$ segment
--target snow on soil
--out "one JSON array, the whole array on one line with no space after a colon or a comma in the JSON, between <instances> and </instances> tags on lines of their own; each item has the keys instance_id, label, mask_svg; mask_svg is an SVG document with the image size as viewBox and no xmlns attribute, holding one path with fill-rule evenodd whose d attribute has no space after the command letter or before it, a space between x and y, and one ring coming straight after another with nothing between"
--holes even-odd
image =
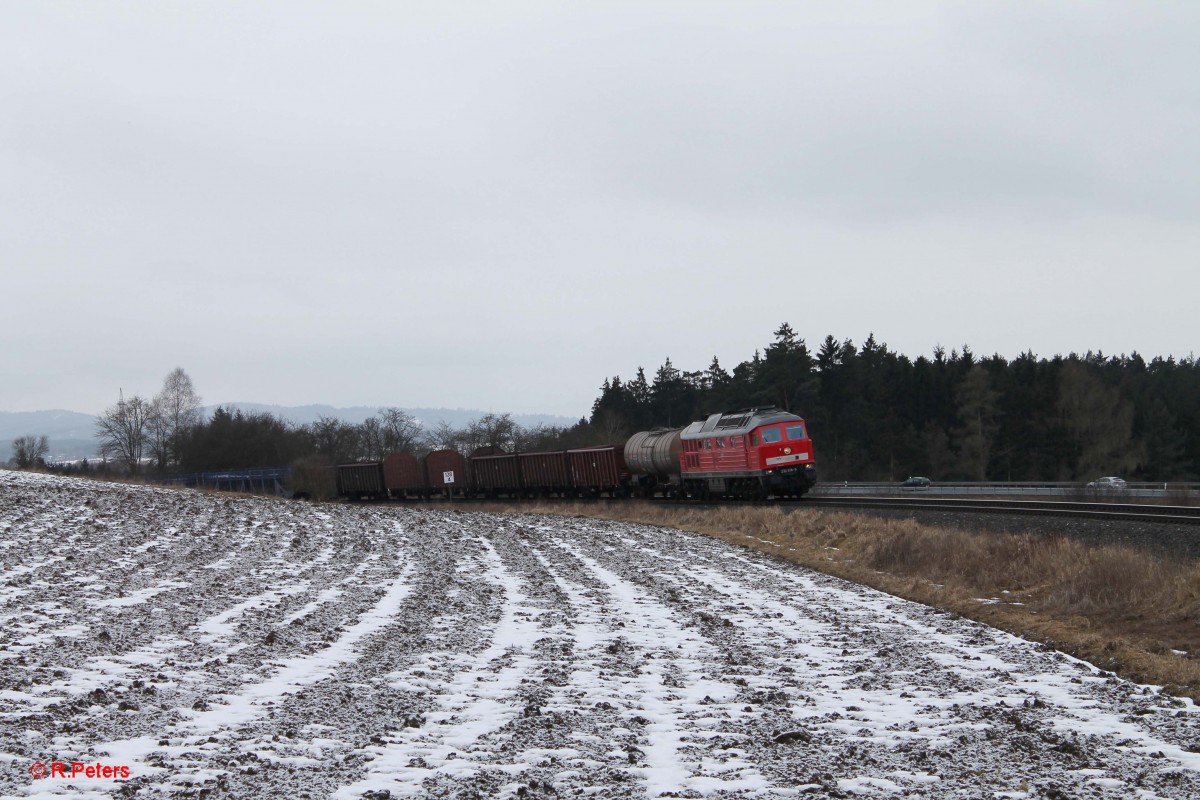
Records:
<instances>
[{"instance_id":1,"label":"snow on soil","mask_svg":"<svg viewBox=\"0 0 1200 800\"><path fill-rule=\"evenodd\" d=\"M683 797L1200 798L1200 719L1192 704L1116 678L1054 651L974 623L696 535L658 528L590 520L251 500L0 472L0 794L6 797L386 798L391 797ZM129 779L30 777L30 765L55 761L129 766Z\"/></svg>"}]
</instances>

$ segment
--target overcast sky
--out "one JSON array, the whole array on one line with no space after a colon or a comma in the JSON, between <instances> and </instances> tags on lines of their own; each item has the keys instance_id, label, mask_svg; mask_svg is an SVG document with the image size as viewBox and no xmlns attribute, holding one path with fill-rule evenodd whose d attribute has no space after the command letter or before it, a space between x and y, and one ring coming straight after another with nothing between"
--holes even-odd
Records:
<instances>
[{"instance_id":1,"label":"overcast sky","mask_svg":"<svg viewBox=\"0 0 1200 800\"><path fill-rule=\"evenodd\" d=\"M1102 352L1189 355L1200 328L1200 3L680 2L525 3L9 2L0 3L0 331L0 410L102 410L124 392L153 395L170 369L183 366L206 402L473 407L493 411L587 415L605 376L655 370L668 355L680 369L702 369L717 355L728 369L753 354L785 320L815 348L827 334L860 341L870 334L910 357L968 344L979 354Z\"/></svg>"}]
</instances>

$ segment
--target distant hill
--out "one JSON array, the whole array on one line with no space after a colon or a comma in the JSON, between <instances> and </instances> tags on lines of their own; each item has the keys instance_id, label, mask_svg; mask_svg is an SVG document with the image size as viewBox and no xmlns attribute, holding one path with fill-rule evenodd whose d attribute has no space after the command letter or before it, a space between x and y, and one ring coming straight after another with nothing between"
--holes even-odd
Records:
<instances>
[{"instance_id":1,"label":"distant hill","mask_svg":"<svg viewBox=\"0 0 1200 800\"><path fill-rule=\"evenodd\" d=\"M97 445L94 435L96 419L94 415L62 410L28 412L0 412L0 463L11 458L11 441L23 435L48 436L50 448L48 461L64 461L95 457ZM322 416L335 417L357 425L380 411L378 406L340 408L328 405L285 406L251 403L223 403L222 407L239 409L245 412L266 412L296 424L309 424ZM484 416L487 412L471 409L404 408L427 427L444 421L454 427L464 427L472 421ZM539 424L558 426L572 426L578 419L560 416L540 414L513 414L512 418L520 425L528 427ZM207 406L202 409L207 418L217 406Z\"/></svg>"}]
</instances>

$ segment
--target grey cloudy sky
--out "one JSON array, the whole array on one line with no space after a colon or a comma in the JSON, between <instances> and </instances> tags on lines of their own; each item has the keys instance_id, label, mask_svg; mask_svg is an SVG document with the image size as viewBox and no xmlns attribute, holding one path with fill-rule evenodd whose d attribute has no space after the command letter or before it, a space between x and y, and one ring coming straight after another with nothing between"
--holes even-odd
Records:
<instances>
[{"instance_id":1,"label":"grey cloudy sky","mask_svg":"<svg viewBox=\"0 0 1200 800\"><path fill-rule=\"evenodd\" d=\"M1195 349L1200 278L1200 3L662 2L597 3L5 2L0 6L0 266L3 297L0 410L101 410L123 390L152 395L173 366L184 366L206 401L472 407L501 411L586 415L604 377L663 363L700 370L716 355L730 368L765 344L784 320L815 346L827 333L860 341L869 333L910 357L967 343L979 354L1122 352L1186 355Z\"/></svg>"}]
</instances>

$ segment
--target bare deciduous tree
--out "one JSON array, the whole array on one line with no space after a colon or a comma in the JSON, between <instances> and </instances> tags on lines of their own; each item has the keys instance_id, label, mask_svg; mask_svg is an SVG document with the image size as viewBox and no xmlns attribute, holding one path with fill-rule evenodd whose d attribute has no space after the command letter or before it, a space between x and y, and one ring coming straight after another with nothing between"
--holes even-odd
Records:
<instances>
[{"instance_id":1,"label":"bare deciduous tree","mask_svg":"<svg viewBox=\"0 0 1200 800\"><path fill-rule=\"evenodd\" d=\"M12 440L13 459L18 469L27 469L45 464L44 460L49 448L47 436L25 435Z\"/></svg>"},{"instance_id":2,"label":"bare deciduous tree","mask_svg":"<svg viewBox=\"0 0 1200 800\"><path fill-rule=\"evenodd\" d=\"M422 438L423 445L430 450L458 449L461 436L461 432L456 429L449 423L443 420L432 427L424 431Z\"/></svg>"},{"instance_id":3,"label":"bare deciduous tree","mask_svg":"<svg viewBox=\"0 0 1200 800\"><path fill-rule=\"evenodd\" d=\"M127 400L123 399L103 412L97 420L96 436L100 441L99 451L101 455L112 458L125 465L131 473L137 474L140 470L142 456L147 442L147 435L153 413L152 404L136 395Z\"/></svg>"},{"instance_id":4,"label":"bare deciduous tree","mask_svg":"<svg viewBox=\"0 0 1200 800\"><path fill-rule=\"evenodd\" d=\"M156 468L160 473L165 471L171 454L171 429L160 398L156 396L150 403L150 409L147 424L147 440Z\"/></svg>"},{"instance_id":5,"label":"bare deciduous tree","mask_svg":"<svg viewBox=\"0 0 1200 800\"><path fill-rule=\"evenodd\" d=\"M610 409L601 408L592 415L591 427L597 442L603 444L626 440L630 434L630 427L622 415Z\"/></svg>"},{"instance_id":6,"label":"bare deciduous tree","mask_svg":"<svg viewBox=\"0 0 1200 800\"><path fill-rule=\"evenodd\" d=\"M340 464L355 461L361 449L359 427L332 417L320 416L317 421L305 426L316 452L330 464Z\"/></svg>"},{"instance_id":7,"label":"bare deciduous tree","mask_svg":"<svg viewBox=\"0 0 1200 800\"><path fill-rule=\"evenodd\" d=\"M489 413L469 425L464 433L464 440L468 447L468 452L472 452L481 447L496 447L512 453L515 449L520 426L516 423L508 413L498 414Z\"/></svg>"},{"instance_id":8,"label":"bare deciduous tree","mask_svg":"<svg viewBox=\"0 0 1200 800\"><path fill-rule=\"evenodd\" d=\"M513 444L517 452L533 452L551 450L561 447L565 429L559 426L550 426L539 423L529 427L517 425L513 437Z\"/></svg>"},{"instance_id":9,"label":"bare deciduous tree","mask_svg":"<svg viewBox=\"0 0 1200 800\"><path fill-rule=\"evenodd\" d=\"M415 452L423 431L421 424L414 416L396 407L380 409L379 416L380 423L383 434L383 445L385 453L398 452Z\"/></svg>"},{"instance_id":10,"label":"bare deciduous tree","mask_svg":"<svg viewBox=\"0 0 1200 800\"><path fill-rule=\"evenodd\" d=\"M200 410L201 398L196 392L191 379L181 367L177 367L166 376L161 390L153 399L148 429L153 453L159 470L165 470L169 463L179 463L181 440L186 432L200 422Z\"/></svg>"},{"instance_id":11,"label":"bare deciduous tree","mask_svg":"<svg viewBox=\"0 0 1200 800\"><path fill-rule=\"evenodd\" d=\"M359 440L362 459L366 461L380 461L389 451L384 442L384 432L379 419L375 417L369 417L359 427Z\"/></svg>"}]
</instances>

